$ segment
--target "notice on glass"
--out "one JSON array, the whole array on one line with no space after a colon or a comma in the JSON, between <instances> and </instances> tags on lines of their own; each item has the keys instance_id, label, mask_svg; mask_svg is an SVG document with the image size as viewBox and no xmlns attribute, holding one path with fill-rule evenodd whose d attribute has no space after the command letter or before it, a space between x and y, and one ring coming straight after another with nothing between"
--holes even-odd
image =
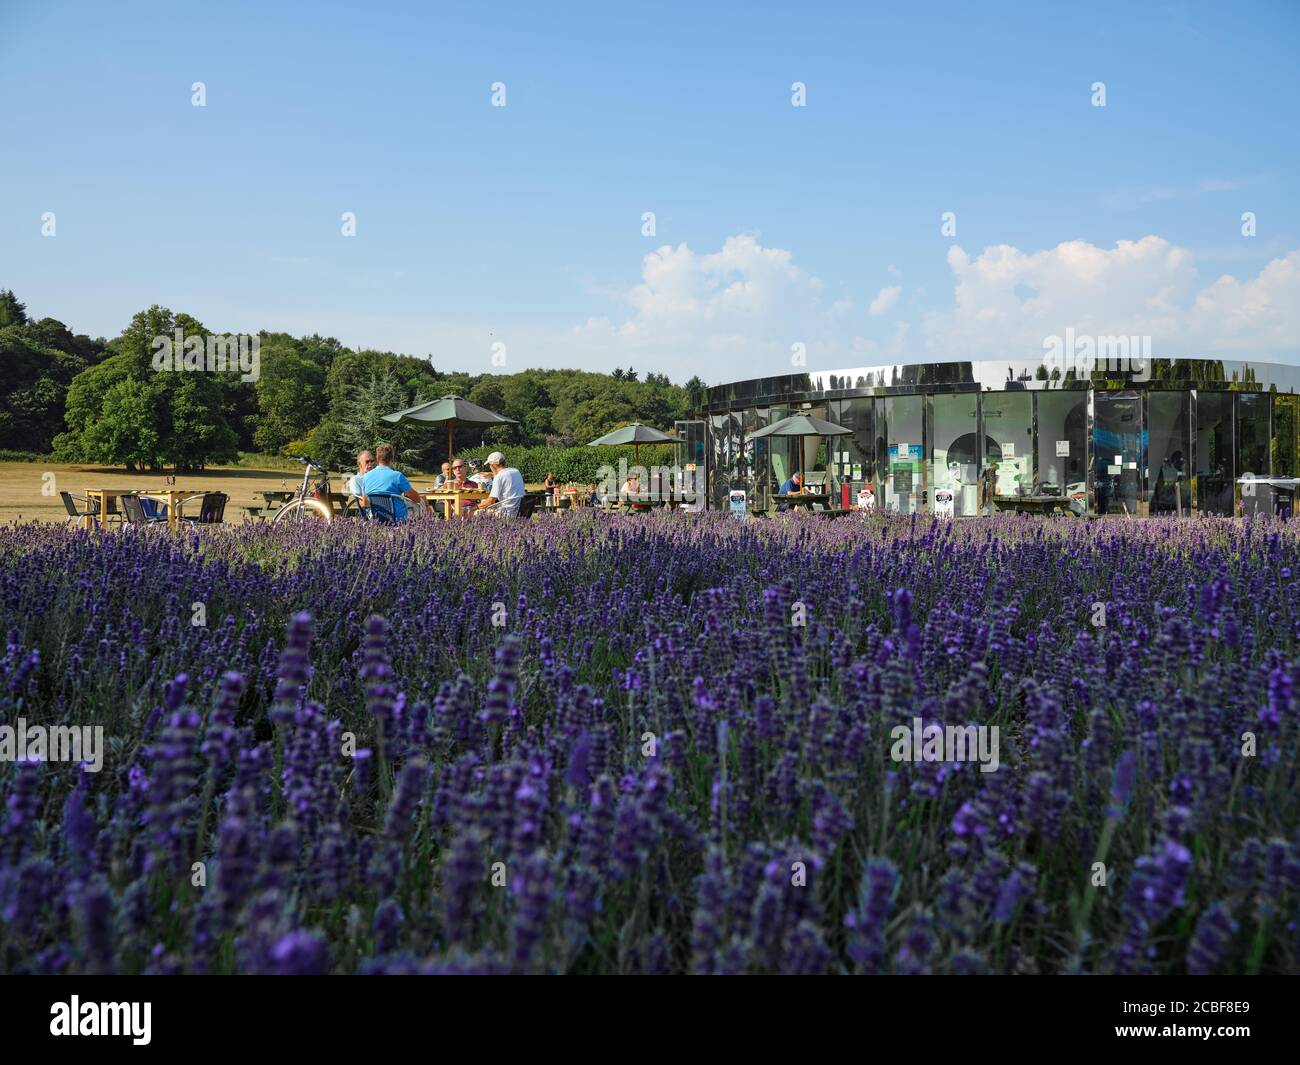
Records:
<instances>
[{"instance_id":1,"label":"notice on glass","mask_svg":"<svg viewBox=\"0 0 1300 1065\"><path fill-rule=\"evenodd\" d=\"M1116 464L1109 464L1107 468L1108 475L1115 476L1121 474L1122 470L1122 465Z\"/></svg>"},{"instance_id":2,"label":"notice on glass","mask_svg":"<svg viewBox=\"0 0 1300 1065\"><path fill-rule=\"evenodd\" d=\"M1067 440L1057 440L1055 444L1055 453L1057 457L1068 457L1070 454L1070 442Z\"/></svg>"},{"instance_id":3,"label":"notice on glass","mask_svg":"<svg viewBox=\"0 0 1300 1065\"><path fill-rule=\"evenodd\" d=\"M906 466L899 465L894 467L893 471L894 491L896 495L906 495L912 493L913 483L913 472L910 465Z\"/></svg>"},{"instance_id":4,"label":"notice on glass","mask_svg":"<svg viewBox=\"0 0 1300 1065\"><path fill-rule=\"evenodd\" d=\"M1001 447L1003 458L1009 459L1015 457L1015 444L1012 442L1006 442L1001 445Z\"/></svg>"}]
</instances>

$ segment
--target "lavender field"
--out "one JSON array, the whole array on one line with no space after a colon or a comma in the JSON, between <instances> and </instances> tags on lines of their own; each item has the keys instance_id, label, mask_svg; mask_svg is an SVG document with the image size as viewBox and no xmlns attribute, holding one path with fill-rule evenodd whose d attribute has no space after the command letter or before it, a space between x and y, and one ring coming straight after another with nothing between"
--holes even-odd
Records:
<instances>
[{"instance_id":1,"label":"lavender field","mask_svg":"<svg viewBox=\"0 0 1300 1065\"><path fill-rule=\"evenodd\" d=\"M0 724L103 726L103 769L11 756L0 768L6 804L0 848L0 949L5 973L1294 973L1299 930L1300 524L1225 520L1073 521L748 521L592 515L503 523L91 533L31 525L0 528ZM895 761L890 731L914 722L999 728L1001 758L993 773L970 761Z\"/></svg>"}]
</instances>

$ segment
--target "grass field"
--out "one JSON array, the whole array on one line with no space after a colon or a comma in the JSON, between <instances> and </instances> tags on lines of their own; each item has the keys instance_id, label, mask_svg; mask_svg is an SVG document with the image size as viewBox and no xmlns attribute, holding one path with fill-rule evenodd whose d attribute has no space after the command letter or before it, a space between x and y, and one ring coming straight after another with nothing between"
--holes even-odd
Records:
<instances>
[{"instance_id":1,"label":"grass field","mask_svg":"<svg viewBox=\"0 0 1300 1065\"><path fill-rule=\"evenodd\" d=\"M0 462L0 523L34 520L63 523L67 516L59 491L68 491L80 496L87 488L107 487L137 488L143 491L161 491L167 489L166 474L130 472L117 468L32 462ZM262 505L261 491L296 488L301 480L301 468L269 470L231 466L208 469L202 472L175 476L175 487L182 490L221 491L229 496L225 516L227 522L241 522L245 516L244 506ZM341 474L331 473L337 491L342 485Z\"/></svg>"}]
</instances>

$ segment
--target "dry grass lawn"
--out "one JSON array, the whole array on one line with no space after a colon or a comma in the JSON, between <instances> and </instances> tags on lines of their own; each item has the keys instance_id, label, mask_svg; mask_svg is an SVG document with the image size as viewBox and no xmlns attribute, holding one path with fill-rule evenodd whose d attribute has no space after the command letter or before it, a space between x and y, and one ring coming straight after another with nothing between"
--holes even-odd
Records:
<instances>
[{"instance_id":1,"label":"dry grass lawn","mask_svg":"<svg viewBox=\"0 0 1300 1065\"><path fill-rule=\"evenodd\" d=\"M62 522L68 517L58 492L67 491L80 496L87 488L108 487L138 489L142 491L165 491L168 487L165 474L129 473L119 468L20 462L0 462L0 523L32 520ZM264 502L256 492L270 490L294 490L301 482L301 470L263 470L228 467L210 469L201 473L176 475L174 487L181 490L225 492L229 497L224 520L237 523L245 519L245 506L261 506ZM339 474L333 473L332 479L336 492L343 485ZM49 474L53 474L53 484L47 487ZM184 512L188 513L197 504L190 504Z\"/></svg>"}]
</instances>

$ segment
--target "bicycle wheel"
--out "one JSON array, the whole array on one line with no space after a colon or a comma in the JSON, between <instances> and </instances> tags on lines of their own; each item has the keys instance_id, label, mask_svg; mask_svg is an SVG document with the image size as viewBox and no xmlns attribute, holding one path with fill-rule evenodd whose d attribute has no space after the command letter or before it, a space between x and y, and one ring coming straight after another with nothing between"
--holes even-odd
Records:
<instances>
[{"instance_id":1,"label":"bicycle wheel","mask_svg":"<svg viewBox=\"0 0 1300 1065\"><path fill-rule=\"evenodd\" d=\"M312 499L302 499L290 502L280 509L275 516L274 523L308 523L315 524L332 522L333 518L332 510L323 501Z\"/></svg>"}]
</instances>

